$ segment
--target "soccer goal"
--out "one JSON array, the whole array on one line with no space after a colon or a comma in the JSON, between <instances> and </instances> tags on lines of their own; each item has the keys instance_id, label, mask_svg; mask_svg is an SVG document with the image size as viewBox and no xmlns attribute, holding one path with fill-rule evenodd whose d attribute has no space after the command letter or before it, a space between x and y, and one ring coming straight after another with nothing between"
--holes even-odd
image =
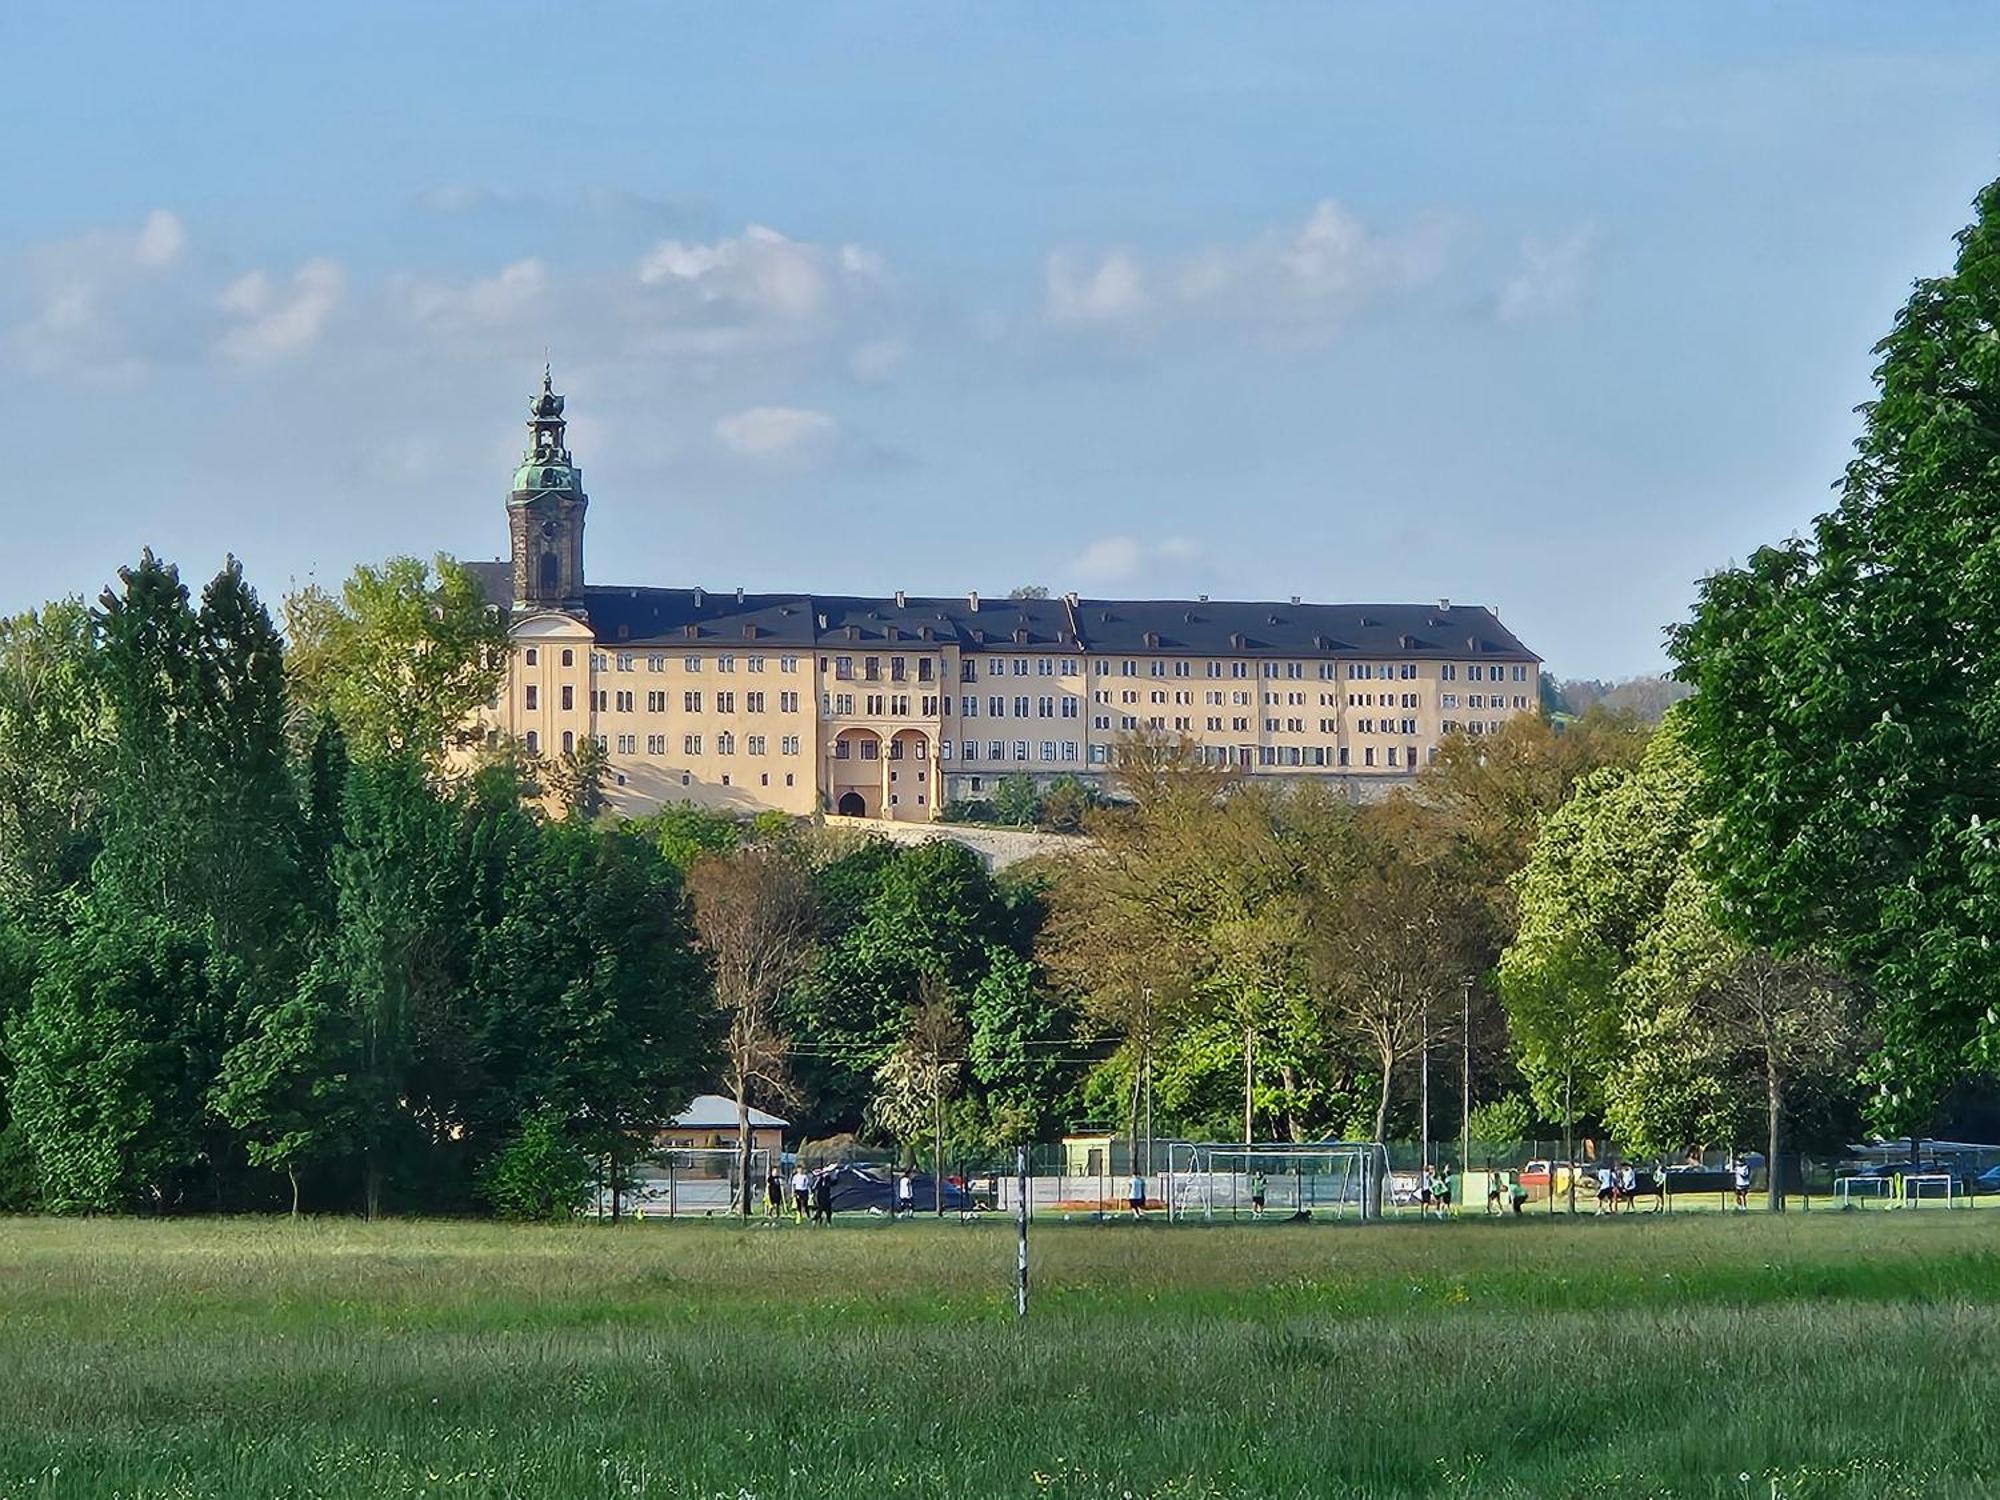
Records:
<instances>
[{"instance_id":1,"label":"soccer goal","mask_svg":"<svg viewBox=\"0 0 2000 1500\"><path fill-rule=\"evenodd\" d=\"M636 1218L723 1217L739 1211L741 1157L736 1147L659 1147L631 1165L622 1188L624 1203ZM750 1190L752 1214L767 1214L767 1181L774 1166L780 1168L780 1201L789 1208L789 1177L771 1150L759 1147L751 1153ZM600 1185L598 1213L608 1212L609 1186Z\"/></svg>"},{"instance_id":2,"label":"soccer goal","mask_svg":"<svg viewBox=\"0 0 2000 1500\"><path fill-rule=\"evenodd\" d=\"M1367 1218L1375 1213L1373 1190L1388 1180L1386 1151L1375 1143L1256 1144L1176 1142L1169 1147L1167 1197L1170 1218L1176 1221L1284 1222L1323 1218Z\"/></svg>"},{"instance_id":3,"label":"soccer goal","mask_svg":"<svg viewBox=\"0 0 2000 1500\"><path fill-rule=\"evenodd\" d=\"M1942 1202L1946 1207L1958 1207L1958 1195L1956 1179L1951 1174L1912 1174L1901 1177L1901 1202L1903 1207L1914 1207L1924 1203Z\"/></svg>"},{"instance_id":4,"label":"soccer goal","mask_svg":"<svg viewBox=\"0 0 2000 1500\"><path fill-rule=\"evenodd\" d=\"M1834 1179L1834 1198L1841 1209L1855 1207L1855 1198L1888 1200L1892 1195L1895 1184L1891 1179L1879 1176L1843 1175Z\"/></svg>"}]
</instances>

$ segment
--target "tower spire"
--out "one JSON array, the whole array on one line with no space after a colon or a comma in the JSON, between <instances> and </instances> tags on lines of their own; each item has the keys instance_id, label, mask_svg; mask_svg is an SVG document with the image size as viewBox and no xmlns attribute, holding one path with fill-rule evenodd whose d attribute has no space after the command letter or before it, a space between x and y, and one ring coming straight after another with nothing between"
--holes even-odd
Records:
<instances>
[{"instance_id":1,"label":"tower spire","mask_svg":"<svg viewBox=\"0 0 2000 1500\"><path fill-rule=\"evenodd\" d=\"M530 400L528 446L515 473L508 503L513 546L514 596L518 605L579 609L583 588L582 538L587 501L580 471L566 445L565 398L553 390L552 366L546 360L541 390Z\"/></svg>"}]
</instances>

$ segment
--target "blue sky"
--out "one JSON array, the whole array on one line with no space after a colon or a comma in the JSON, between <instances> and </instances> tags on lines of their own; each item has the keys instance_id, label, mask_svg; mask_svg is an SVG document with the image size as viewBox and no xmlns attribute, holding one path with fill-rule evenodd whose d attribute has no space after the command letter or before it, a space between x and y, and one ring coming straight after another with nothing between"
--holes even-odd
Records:
<instances>
[{"instance_id":1,"label":"blue sky","mask_svg":"<svg viewBox=\"0 0 2000 1500\"><path fill-rule=\"evenodd\" d=\"M96 588L147 543L203 578L233 549L268 596L397 552L496 556L525 398L550 350L593 501L587 557L593 581L863 591L999 591L1026 580L1085 592L1488 602L1564 676L1649 671L1701 573L1804 524L1827 503L1868 392L1869 352L1915 277L1944 267L1974 191L2000 171L2000 12L1989 6L1120 6L121 5L0 10L6 211L0 219L0 357L14 461L0 611Z\"/></svg>"}]
</instances>

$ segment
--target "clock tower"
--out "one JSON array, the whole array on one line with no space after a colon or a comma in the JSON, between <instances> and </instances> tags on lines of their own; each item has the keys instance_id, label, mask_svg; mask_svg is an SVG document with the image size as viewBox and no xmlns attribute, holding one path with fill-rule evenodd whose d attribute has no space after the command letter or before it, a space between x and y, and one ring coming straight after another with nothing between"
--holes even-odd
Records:
<instances>
[{"instance_id":1,"label":"clock tower","mask_svg":"<svg viewBox=\"0 0 2000 1500\"><path fill-rule=\"evenodd\" d=\"M580 471L565 444L564 397L553 392L551 371L545 368L541 392L530 401L529 445L516 472L508 502L514 602L517 610L552 609L582 614L584 582L583 537L587 504Z\"/></svg>"}]
</instances>

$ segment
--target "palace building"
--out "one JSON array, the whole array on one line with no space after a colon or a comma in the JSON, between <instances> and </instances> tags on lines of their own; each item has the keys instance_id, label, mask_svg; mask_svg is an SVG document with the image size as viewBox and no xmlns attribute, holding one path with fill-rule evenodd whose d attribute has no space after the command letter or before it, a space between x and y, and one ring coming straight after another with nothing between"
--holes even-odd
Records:
<instances>
[{"instance_id":1,"label":"palace building","mask_svg":"<svg viewBox=\"0 0 2000 1500\"><path fill-rule=\"evenodd\" d=\"M1145 729L1188 739L1211 761L1252 777L1322 778L1357 792L1407 781L1454 731L1480 735L1537 706L1539 661L1487 608L1461 605L1136 600L909 595L881 597L587 583L584 544L588 496L566 440L564 401L547 374L530 408L529 442L507 500L511 557L471 566L495 604L511 612L512 667L490 714L492 730L518 738L531 754L557 754L593 737L607 754L606 798L615 810L638 814L681 799L712 807L932 821L946 801L987 796L1010 774L1102 781L1121 739Z\"/></svg>"}]
</instances>

